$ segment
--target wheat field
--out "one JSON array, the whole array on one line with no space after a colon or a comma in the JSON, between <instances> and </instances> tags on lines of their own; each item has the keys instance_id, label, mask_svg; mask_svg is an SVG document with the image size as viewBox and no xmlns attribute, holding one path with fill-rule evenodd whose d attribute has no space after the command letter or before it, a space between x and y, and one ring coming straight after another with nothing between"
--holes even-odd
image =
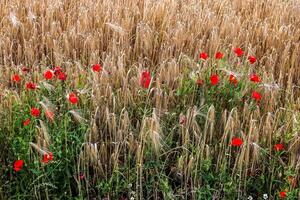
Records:
<instances>
[{"instance_id":1,"label":"wheat field","mask_svg":"<svg viewBox=\"0 0 300 200\"><path fill-rule=\"evenodd\" d=\"M0 0L0 199L104 199L108 200L163 199L250 199L300 199L300 0L294 0L76 0Z\"/></svg>"}]
</instances>

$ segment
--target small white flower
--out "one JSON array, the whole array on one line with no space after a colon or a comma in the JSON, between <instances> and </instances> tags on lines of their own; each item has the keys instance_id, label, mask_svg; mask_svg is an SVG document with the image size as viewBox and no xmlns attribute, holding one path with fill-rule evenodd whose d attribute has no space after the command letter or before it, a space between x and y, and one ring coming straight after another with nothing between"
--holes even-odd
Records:
<instances>
[{"instance_id":1,"label":"small white flower","mask_svg":"<svg viewBox=\"0 0 300 200\"><path fill-rule=\"evenodd\" d=\"M190 72L189 76L192 80L196 81L197 79L197 73L193 71L191 72Z\"/></svg>"},{"instance_id":2,"label":"small white flower","mask_svg":"<svg viewBox=\"0 0 300 200\"><path fill-rule=\"evenodd\" d=\"M268 194L263 194L263 199L268 199Z\"/></svg>"},{"instance_id":3,"label":"small white flower","mask_svg":"<svg viewBox=\"0 0 300 200\"><path fill-rule=\"evenodd\" d=\"M249 200L253 200L253 198L250 194L250 197L249 195L247 199Z\"/></svg>"}]
</instances>

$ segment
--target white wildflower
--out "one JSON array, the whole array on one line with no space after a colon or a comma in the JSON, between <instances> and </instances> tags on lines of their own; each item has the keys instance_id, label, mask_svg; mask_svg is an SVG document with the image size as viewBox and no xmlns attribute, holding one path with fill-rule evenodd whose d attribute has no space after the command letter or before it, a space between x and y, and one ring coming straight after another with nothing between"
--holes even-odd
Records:
<instances>
[{"instance_id":1,"label":"white wildflower","mask_svg":"<svg viewBox=\"0 0 300 200\"><path fill-rule=\"evenodd\" d=\"M268 199L268 194L263 194L263 199Z\"/></svg>"},{"instance_id":2,"label":"white wildflower","mask_svg":"<svg viewBox=\"0 0 300 200\"><path fill-rule=\"evenodd\" d=\"M197 80L197 73L193 71L192 72L191 71L189 75L190 79L191 79L195 81Z\"/></svg>"}]
</instances>

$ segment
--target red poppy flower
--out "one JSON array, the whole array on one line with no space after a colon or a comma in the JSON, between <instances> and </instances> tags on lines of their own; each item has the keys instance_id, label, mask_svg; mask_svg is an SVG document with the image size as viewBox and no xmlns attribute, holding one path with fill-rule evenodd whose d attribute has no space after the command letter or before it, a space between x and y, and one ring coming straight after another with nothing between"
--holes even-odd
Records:
<instances>
[{"instance_id":1,"label":"red poppy flower","mask_svg":"<svg viewBox=\"0 0 300 200\"><path fill-rule=\"evenodd\" d=\"M43 156L43 158L42 162L44 163L48 163L48 162L53 160L53 155L50 151L49 153L45 153Z\"/></svg>"},{"instance_id":2,"label":"red poppy flower","mask_svg":"<svg viewBox=\"0 0 300 200\"><path fill-rule=\"evenodd\" d=\"M254 64L256 61L257 60L255 56L249 56L248 59L251 64Z\"/></svg>"},{"instance_id":3,"label":"red poppy flower","mask_svg":"<svg viewBox=\"0 0 300 200\"><path fill-rule=\"evenodd\" d=\"M144 71L144 73L143 71L141 75L140 82L141 86L146 89L149 88L151 80L151 76L149 71Z\"/></svg>"},{"instance_id":4,"label":"red poppy flower","mask_svg":"<svg viewBox=\"0 0 300 200\"><path fill-rule=\"evenodd\" d=\"M182 125L186 123L187 119L185 115L180 115L179 119L179 123Z\"/></svg>"},{"instance_id":5,"label":"red poppy flower","mask_svg":"<svg viewBox=\"0 0 300 200\"><path fill-rule=\"evenodd\" d=\"M44 74L44 78L47 80L51 80L53 77L53 72L51 70L47 70Z\"/></svg>"},{"instance_id":6,"label":"red poppy flower","mask_svg":"<svg viewBox=\"0 0 300 200\"><path fill-rule=\"evenodd\" d=\"M254 73L250 75L250 81L258 83L262 81L261 80L259 76L256 74Z\"/></svg>"},{"instance_id":7,"label":"red poppy flower","mask_svg":"<svg viewBox=\"0 0 300 200\"><path fill-rule=\"evenodd\" d=\"M24 163L24 161L22 160L16 160L13 165L13 169L17 172L21 170L22 170Z\"/></svg>"},{"instance_id":8,"label":"red poppy flower","mask_svg":"<svg viewBox=\"0 0 300 200\"><path fill-rule=\"evenodd\" d=\"M85 175L81 173L80 174L79 176L80 180L81 180L85 179Z\"/></svg>"},{"instance_id":9,"label":"red poppy flower","mask_svg":"<svg viewBox=\"0 0 300 200\"><path fill-rule=\"evenodd\" d=\"M274 150L277 151L282 151L284 149L284 145L280 143L274 145Z\"/></svg>"},{"instance_id":10,"label":"red poppy flower","mask_svg":"<svg viewBox=\"0 0 300 200\"><path fill-rule=\"evenodd\" d=\"M280 199L281 198L285 198L286 196L286 192L285 191L281 191L279 194Z\"/></svg>"},{"instance_id":11,"label":"red poppy flower","mask_svg":"<svg viewBox=\"0 0 300 200\"><path fill-rule=\"evenodd\" d=\"M252 94L252 98L258 101L261 100L262 97L260 93L256 91L253 91Z\"/></svg>"},{"instance_id":12,"label":"red poppy flower","mask_svg":"<svg viewBox=\"0 0 300 200\"><path fill-rule=\"evenodd\" d=\"M30 68L24 67L22 67L21 70L26 73L30 71Z\"/></svg>"},{"instance_id":13,"label":"red poppy flower","mask_svg":"<svg viewBox=\"0 0 300 200\"><path fill-rule=\"evenodd\" d=\"M54 75L57 76L62 72L61 67L60 66L56 66L55 68L54 66L53 72L54 70Z\"/></svg>"},{"instance_id":14,"label":"red poppy flower","mask_svg":"<svg viewBox=\"0 0 300 200\"><path fill-rule=\"evenodd\" d=\"M238 147L242 145L243 144L243 140L241 138L237 137L233 138L232 137L231 146Z\"/></svg>"},{"instance_id":15,"label":"red poppy flower","mask_svg":"<svg viewBox=\"0 0 300 200\"><path fill-rule=\"evenodd\" d=\"M27 119L23 122L23 126L28 126L30 124L31 120L29 118Z\"/></svg>"},{"instance_id":16,"label":"red poppy flower","mask_svg":"<svg viewBox=\"0 0 300 200\"><path fill-rule=\"evenodd\" d=\"M64 72L60 72L58 76L58 80L59 79L63 81L65 81L67 77L67 76Z\"/></svg>"},{"instance_id":17,"label":"red poppy flower","mask_svg":"<svg viewBox=\"0 0 300 200\"><path fill-rule=\"evenodd\" d=\"M99 64L96 64L92 65L92 70L95 72L100 72L102 70L102 66Z\"/></svg>"},{"instance_id":18,"label":"red poppy flower","mask_svg":"<svg viewBox=\"0 0 300 200\"><path fill-rule=\"evenodd\" d=\"M234 54L235 53L237 57L239 57L243 56L244 53L242 49L240 48L235 48L234 50Z\"/></svg>"},{"instance_id":19,"label":"red poppy flower","mask_svg":"<svg viewBox=\"0 0 300 200\"><path fill-rule=\"evenodd\" d=\"M202 51L199 55L199 58L205 60L209 57L208 56L207 53L203 52Z\"/></svg>"},{"instance_id":20,"label":"red poppy flower","mask_svg":"<svg viewBox=\"0 0 300 200\"><path fill-rule=\"evenodd\" d=\"M31 110L31 115L35 117L41 116L40 115L40 110L37 108L33 107Z\"/></svg>"},{"instance_id":21,"label":"red poppy flower","mask_svg":"<svg viewBox=\"0 0 300 200\"><path fill-rule=\"evenodd\" d=\"M196 82L199 87L203 85L204 84L204 80L200 79L198 79L197 82Z\"/></svg>"},{"instance_id":22,"label":"red poppy flower","mask_svg":"<svg viewBox=\"0 0 300 200\"><path fill-rule=\"evenodd\" d=\"M230 83L231 83L235 85L239 82L237 81L236 77L232 74L231 73L229 79Z\"/></svg>"},{"instance_id":23,"label":"red poppy flower","mask_svg":"<svg viewBox=\"0 0 300 200\"><path fill-rule=\"evenodd\" d=\"M215 58L218 59L222 59L224 55L222 54L224 53L218 52L215 54Z\"/></svg>"},{"instance_id":24,"label":"red poppy flower","mask_svg":"<svg viewBox=\"0 0 300 200\"><path fill-rule=\"evenodd\" d=\"M52 111L47 109L45 112L45 116L51 121L54 121L54 117L55 115L53 111L52 113Z\"/></svg>"},{"instance_id":25,"label":"red poppy flower","mask_svg":"<svg viewBox=\"0 0 300 200\"><path fill-rule=\"evenodd\" d=\"M28 82L27 84L26 82L26 89L31 90L36 89L37 88L36 84L32 82Z\"/></svg>"},{"instance_id":26,"label":"red poppy flower","mask_svg":"<svg viewBox=\"0 0 300 200\"><path fill-rule=\"evenodd\" d=\"M211 84L212 85L217 85L219 81L219 78L217 74L213 74L213 76L212 74L210 78Z\"/></svg>"},{"instance_id":27,"label":"red poppy flower","mask_svg":"<svg viewBox=\"0 0 300 200\"><path fill-rule=\"evenodd\" d=\"M70 93L68 97L70 103L73 104L77 104L78 102L78 98L74 93Z\"/></svg>"},{"instance_id":28,"label":"red poppy flower","mask_svg":"<svg viewBox=\"0 0 300 200\"><path fill-rule=\"evenodd\" d=\"M19 83L21 79L19 75L16 74L12 76L12 81L18 83Z\"/></svg>"}]
</instances>

